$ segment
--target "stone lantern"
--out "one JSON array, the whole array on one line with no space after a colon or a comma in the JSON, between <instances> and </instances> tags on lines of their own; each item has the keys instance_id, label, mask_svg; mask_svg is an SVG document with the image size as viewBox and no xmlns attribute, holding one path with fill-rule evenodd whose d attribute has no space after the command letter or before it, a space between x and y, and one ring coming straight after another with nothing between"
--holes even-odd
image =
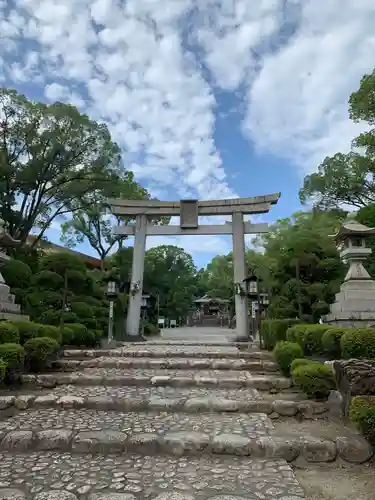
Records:
<instances>
[{"instance_id":1,"label":"stone lantern","mask_svg":"<svg viewBox=\"0 0 375 500\"><path fill-rule=\"evenodd\" d=\"M337 292L335 301L330 307L330 313L323 318L323 322L342 327L369 327L375 325L375 282L368 273L363 264L367 257L372 253L372 249L366 246L366 237L375 234L375 228L370 228L361 224L355 220L355 214L349 214L347 218L333 237L337 244L340 254L341 259L350 266L348 271L338 293Z\"/></svg>"}]
</instances>

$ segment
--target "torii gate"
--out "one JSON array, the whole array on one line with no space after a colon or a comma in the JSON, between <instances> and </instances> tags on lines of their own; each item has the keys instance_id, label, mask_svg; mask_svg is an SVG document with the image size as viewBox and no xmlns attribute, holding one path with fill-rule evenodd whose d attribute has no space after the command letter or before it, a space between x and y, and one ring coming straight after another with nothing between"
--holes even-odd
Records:
<instances>
[{"instance_id":1,"label":"torii gate","mask_svg":"<svg viewBox=\"0 0 375 500\"><path fill-rule=\"evenodd\" d=\"M278 202L280 193L255 197L208 201L184 200L178 202L169 202L153 200L133 200L109 199L108 202L114 215L127 217L136 215L136 224L129 226L117 226L116 231L118 235L135 235L128 311L126 327L128 336L136 338L139 334L146 239L146 235L217 235L232 234L235 295L236 328L239 335L244 337L248 335L248 305L247 296L242 292L243 280L248 276L245 261L245 247L244 234L268 233L268 223L255 224L243 221L243 214L261 214L269 212L271 206ZM232 215L232 224L206 225L199 225L198 216ZM180 216L180 225L152 225L147 223L149 217L160 217L163 216Z\"/></svg>"}]
</instances>

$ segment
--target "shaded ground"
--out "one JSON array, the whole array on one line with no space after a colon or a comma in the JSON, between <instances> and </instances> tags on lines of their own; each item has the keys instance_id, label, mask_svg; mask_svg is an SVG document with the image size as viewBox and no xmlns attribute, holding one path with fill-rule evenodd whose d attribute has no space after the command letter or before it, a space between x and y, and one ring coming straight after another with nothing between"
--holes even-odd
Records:
<instances>
[{"instance_id":1,"label":"shaded ground","mask_svg":"<svg viewBox=\"0 0 375 500\"><path fill-rule=\"evenodd\" d=\"M354 428L343 423L330 420L324 418L312 420L311 419L300 421L290 417L288 418L273 420L273 424L277 433L285 435L293 435L297 437L305 435L309 435L317 438L322 437L326 439L333 439L338 436L351 436L358 433ZM373 499L375 500L375 490Z\"/></svg>"},{"instance_id":2,"label":"shaded ground","mask_svg":"<svg viewBox=\"0 0 375 500\"><path fill-rule=\"evenodd\" d=\"M307 498L306 500L375 500L375 463L371 462L363 465L355 465L323 464L320 466L313 466L310 464L308 469L298 468L294 468L294 472L297 479L305 490Z\"/></svg>"}]
</instances>

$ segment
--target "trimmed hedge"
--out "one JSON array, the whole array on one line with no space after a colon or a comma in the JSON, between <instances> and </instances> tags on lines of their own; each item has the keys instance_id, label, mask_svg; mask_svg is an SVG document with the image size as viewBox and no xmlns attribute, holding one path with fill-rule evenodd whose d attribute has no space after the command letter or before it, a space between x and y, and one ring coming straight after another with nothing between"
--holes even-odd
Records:
<instances>
[{"instance_id":1,"label":"trimmed hedge","mask_svg":"<svg viewBox=\"0 0 375 500\"><path fill-rule=\"evenodd\" d=\"M60 330L57 326L50 325L38 324L37 327L37 335L34 337L46 337L50 338L54 340L59 344L61 344L62 338L62 334Z\"/></svg>"},{"instance_id":2,"label":"trimmed hedge","mask_svg":"<svg viewBox=\"0 0 375 500\"><path fill-rule=\"evenodd\" d=\"M25 352L25 361L26 365L30 371L35 372L40 372L44 371L48 367L49 367L57 352L59 348L59 343L54 339L50 337L37 337L27 341L24 346Z\"/></svg>"},{"instance_id":3,"label":"trimmed hedge","mask_svg":"<svg viewBox=\"0 0 375 500\"><path fill-rule=\"evenodd\" d=\"M357 358L375 359L375 329L371 328L365 328L361 329L348 329L341 338L340 343L342 355L344 359Z\"/></svg>"},{"instance_id":4,"label":"trimmed hedge","mask_svg":"<svg viewBox=\"0 0 375 500\"><path fill-rule=\"evenodd\" d=\"M303 337L303 350L306 355L319 354L323 353L322 339L324 334L330 326L326 325L317 324L315 325L311 325L306 328Z\"/></svg>"},{"instance_id":5,"label":"trimmed hedge","mask_svg":"<svg viewBox=\"0 0 375 500\"><path fill-rule=\"evenodd\" d=\"M302 349L299 344L291 342L283 341L279 341L276 345L273 351L274 356L278 364L281 371L285 376L290 374L291 365L294 360L302 357L303 353Z\"/></svg>"},{"instance_id":6,"label":"trimmed hedge","mask_svg":"<svg viewBox=\"0 0 375 500\"><path fill-rule=\"evenodd\" d=\"M303 349L304 336L306 329L310 327L312 325L308 324L297 324L292 326L287 330L286 335L286 340L290 342L294 342L298 343Z\"/></svg>"},{"instance_id":7,"label":"trimmed hedge","mask_svg":"<svg viewBox=\"0 0 375 500\"><path fill-rule=\"evenodd\" d=\"M0 383L1 385L4 381L6 375L6 371L7 367L6 362L2 359L0 359Z\"/></svg>"},{"instance_id":8,"label":"trimmed hedge","mask_svg":"<svg viewBox=\"0 0 375 500\"><path fill-rule=\"evenodd\" d=\"M38 326L40 326L38 324L30 321L24 320L12 320L8 322L16 327L19 333L19 343L23 345L28 339L33 338L37 335Z\"/></svg>"},{"instance_id":9,"label":"trimmed hedge","mask_svg":"<svg viewBox=\"0 0 375 500\"><path fill-rule=\"evenodd\" d=\"M304 366L316 363L321 364L317 361L315 361L305 358L298 358L294 360L293 360L291 364L290 371L293 372L293 371L301 366Z\"/></svg>"},{"instance_id":10,"label":"trimmed hedge","mask_svg":"<svg viewBox=\"0 0 375 500\"><path fill-rule=\"evenodd\" d=\"M307 364L299 366L292 371L292 375L293 383L298 387L310 398L322 399L328 397L330 391L335 389L336 385L333 373L329 367L317 362L311 362Z\"/></svg>"},{"instance_id":11,"label":"trimmed hedge","mask_svg":"<svg viewBox=\"0 0 375 500\"><path fill-rule=\"evenodd\" d=\"M264 320L261 325L261 335L263 342L264 347L269 350L272 350L279 341L286 341L286 333L289 327L300 322L298 319L291 319L282 319Z\"/></svg>"},{"instance_id":12,"label":"trimmed hedge","mask_svg":"<svg viewBox=\"0 0 375 500\"><path fill-rule=\"evenodd\" d=\"M18 329L13 325L7 321L0 321L0 344L11 343L18 343L20 339L20 335Z\"/></svg>"},{"instance_id":13,"label":"trimmed hedge","mask_svg":"<svg viewBox=\"0 0 375 500\"><path fill-rule=\"evenodd\" d=\"M25 357L25 353L24 348L19 344L10 343L6 344L0 344L0 357L6 364L8 370L19 369L23 366L24 359Z\"/></svg>"},{"instance_id":14,"label":"trimmed hedge","mask_svg":"<svg viewBox=\"0 0 375 500\"><path fill-rule=\"evenodd\" d=\"M322 346L325 353L332 359L340 359L341 355L341 346L340 344L341 338L348 330L344 328L332 327L325 331L322 338Z\"/></svg>"},{"instance_id":15,"label":"trimmed hedge","mask_svg":"<svg viewBox=\"0 0 375 500\"><path fill-rule=\"evenodd\" d=\"M62 337L61 344L64 345L71 345L74 337L74 333L72 329L68 326L64 326L61 330Z\"/></svg>"},{"instance_id":16,"label":"trimmed hedge","mask_svg":"<svg viewBox=\"0 0 375 500\"><path fill-rule=\"evenodd\" d=\"M366 438L373 444L375 444L375 396L357 396L352 399L349 410L349 415L350 419Z\"/></svg>"}]
</instances>

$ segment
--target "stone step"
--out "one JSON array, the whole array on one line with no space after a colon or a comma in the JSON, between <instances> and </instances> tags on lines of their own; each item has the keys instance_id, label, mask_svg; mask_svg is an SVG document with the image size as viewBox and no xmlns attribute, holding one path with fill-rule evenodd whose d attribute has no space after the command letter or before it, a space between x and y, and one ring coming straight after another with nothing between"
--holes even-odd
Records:
<instances>
[{"instance_id":1,"label":"stone step","mask_svg":"<svg viewBox=\"0 0 375 500\"><path fill-rule=\"evenodd\" d=\"M180 389L161 387L152 388L122 387L78 387L68 386L57 386L52 392L41 392L33 394L27 394L0 396L0 418L4 418L13 414L17 411L23 411L29 408L39 408L88 409L137 412L155 410L172 413L180 412L193 413L264 413L275 419L282 417L298 417L302 419L323 418L328 415L328 406L324 403L320 403L309 400L296 400L275 399L263 400L258 392L253 389L241 389L236 391L193 389Z\"/></svg>"},{"instance_id":2,"label":"stone step","mask_svg":"<svg viewBox=\"0 0 375 500\"><path fill-rule=\"evenodd\" d=\"M190 358L136 358L132 357L126 358L102 357L87 360L65 359L59 359L54 364L54 368L66 371L73 371L88 368L115 368L122 369L135 368L158 369L170 369L187 370L198 369L221 370L246 370L259 373L272 372L278 372L278 368L277 364L271 361L260 360L234 359L220 359L202 358L198 359Z\"/></svg>"},{"instance_id":3,"label":"stone step","mask_svg":"<svg viewBox=\"0 0 375 500\"><path fill-rule=\"evenodd\" d=\"M133 452L150 455L164 454L177 456L198 454L248 456L265 459L283 459L289 462L306 463L332 462L338 459L361 463L370 459L373 454L371 446L359 435L355 434L326 438L306 433L301 436L277 432L271 420L263 413L251 414L237 414L235 420L231 414L202 414L196 415L180 413L152 412L148 413L120 412L76 409L65 410L55 409L28 409L0 423L0 451L13 452L51 451L79 453L123 454Z\"/></svg>"},{"instance_id":4,"label":"stone step","mask_svg":"<svg viewBox=\"0 0 375 500\"><path fill-rule=\"evenodd\" d=\"M246 371L221 371L217 370L205 371L195 370L191 371L171 370L134 369L124 370L112 368L88 368L81 372L53 373L37 375L27 374L22 376L22 383L39 387L50 388L57 385L68 384L84 386L102 385L111 386L151 386L186 387L240 388L244 387L267 391L277 392L287 389L291 386L291 380L285 377L273 375L253 375Z\"/></svg>"},{"instance_id":5,"label":"stone step","mask_svg":"<svg viewBox=\"0 0 375 500\"><path fill-rule=\"evenodd\" d=\"M82 455L41 451L28 454L8 453L0 454L1 465L0 476L0 497L15 500L112 500L261 500L305 500L304 492L296 480L291 468L284 460L276 459L263 460L246 457L210 456L206 455L186 457L158 456L142 456L135 454L128 454L124 456ZM12 490L8 496L2 495L4 489ZM55 491L55 495L47 496L46 492Z\"/></svg>"},{"instance_id":6,"label":"stone step","mask_svg":"<svg viewBox=\"0 0 375 500\"><path fill-rule=\"evenodd\" d=\"M64 358L83 359L101 357L116 357L157 358L191 358L232 359L234 358L273 361L272 353L255 349L251 350L240 350L235 347L217 348L219 347L211 347L207 345L197 346L150 346L146 345L131 348L125 347L114 349L66 349L61 353Z\"/></svg>"},{"instance_id":7,"label":"stone step","mask_svg":"<svg viewBox=\"0 0 375 500\"><path fill-rule=\"evenodd\" d=\"M128 346L135 348L146 346L205 346L228 347L232 346L241 347L252 348L259 347L256 343L252 342L248 342L232 340L220 341L213 341L183 340L148 340L147 342L135 343L127 343Z\"/></svg>"}]
</instances>

